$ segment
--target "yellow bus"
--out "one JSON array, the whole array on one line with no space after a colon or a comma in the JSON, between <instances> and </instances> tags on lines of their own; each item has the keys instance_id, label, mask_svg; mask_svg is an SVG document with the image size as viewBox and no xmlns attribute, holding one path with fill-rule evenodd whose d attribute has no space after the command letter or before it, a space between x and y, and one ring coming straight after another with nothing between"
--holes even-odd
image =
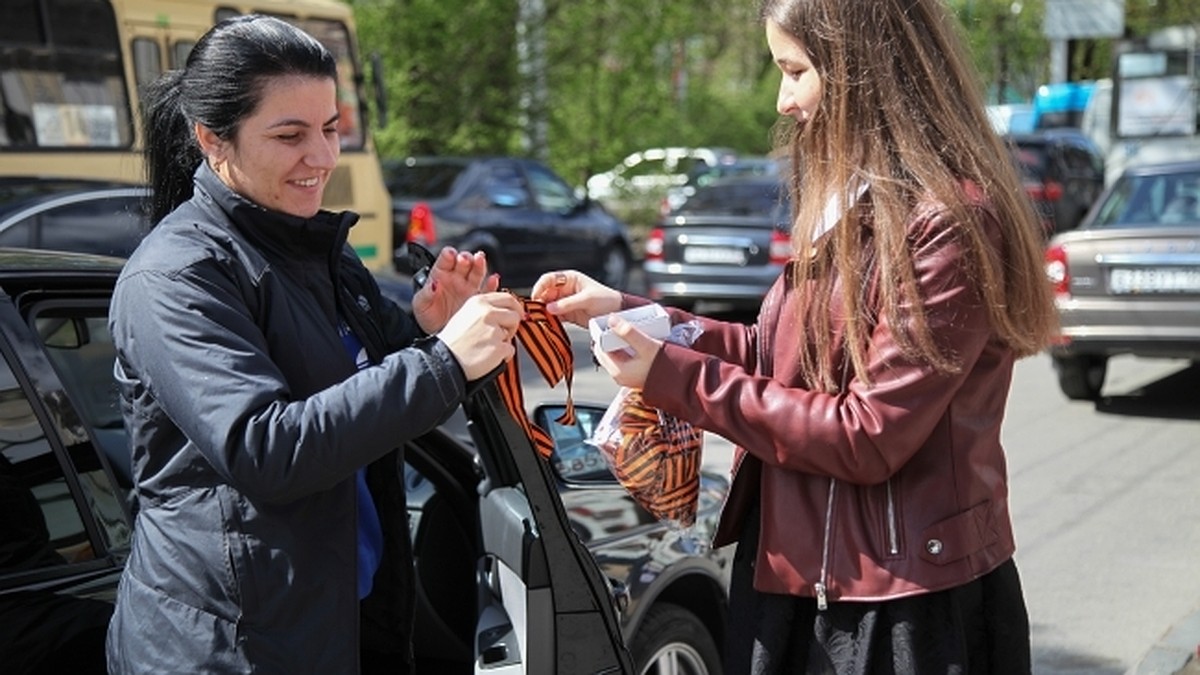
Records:
<instances>
[{"instance_id":1,"label":"yellow bus","mask_svg":"<svg viewBox=\"0 0 1200 675\"><path fill-rule=\"evenodd\" d=\"M341 158L325 192L326 208L356 211L362 217L351 233L350 241L370 269L390 269L393 248L390 200L369 134L364 76L351 8L339 0L3 0L0 18L0 177L22 176L93 179L134 183L146 182L142 166L139 91L166 70L182 67L190 50L201 35L217 21L233 15L249 13L271 14L292 22L321 41L338 58Z\"/></svg>"}]
</instances>

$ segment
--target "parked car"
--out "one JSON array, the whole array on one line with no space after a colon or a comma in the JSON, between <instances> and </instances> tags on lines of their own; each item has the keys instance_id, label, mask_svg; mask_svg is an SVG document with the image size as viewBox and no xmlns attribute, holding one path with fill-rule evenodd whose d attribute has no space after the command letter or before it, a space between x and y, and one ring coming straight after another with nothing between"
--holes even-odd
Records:
<instances>
[{"instance_id":1,"label":"parked car","mask_svg":"<svg viewBox=\"0 0 1200 675\"><path fill-rule=\"evenodd\" d=\"M383 162L385 181L392 196L397 269L403 273L412 272L404 267L406 241L414 241L436 251L445 246L486 253L492 270L501 274L501 284L511 288L530 288L542 273L559 268L581 269L613 287L623 289L627 286L632 257L628 227L596 202L576 196L574 189L545 165L535 160L505 157L412 157Z\"/></svg>"},{"instance_id":2,"label":"parked car","mask_svg":"<svg viewBox=\"0 0 1200 675\"><path fill-rule=\"evenodd\" d=\"M733 161L737 155L732 149L715 147L664 147L646 149L629 155L613 168L588 178L586 184L587 194L620 214L629 214L641 210L656 213L659 205L670 189L683 187L690 177L720 164Z\"/></svg>"},{"instance_id":3,"label":"parked car","mask_svg":"<svg viewBox=\"0 0 1200 675\"><path fill-rule=\"evenodd\" d=\"M82 180L21 177L17 178L0 178L0 246L65 251L127 258L151 227L146 205L151 191L145 186ZM373 273L385 295L405 307L410 306L413 293L410 277L400 277L388 270L380 270Z\"/></svg>"},{"instance_id":4,"label":"parked car","mask_svg":"<svg viewBox=\"0 0 1200 675\"><path fill-rule=\"evenodd\" d=\"M1054 286L1062 330L1061 341L1050 350L1061 390L1069 399L1094 400L1100 396L1109 358L1116 355L1200 359L1200 160L1130 168L1103 194L1098 205L1077 230L1057 235L1048 244L1045 268Z\"/></svg>"},{"instance_id":5,"label":"parked car","mask_svg":"<svg viewBox=\"0 0 1200 675\"><path fill-rule=\"evenodd\" d=\"M1048 235L1073 229L1078 225L1104 189L1104 158L1097 145L1076 128L1056 128L1040 130L1027 134L1008 136L1025 181L1026 191L1044 216L1049 227Z\"/></svg>"},{"instance_id":6,"label":"parked car","mask_svg":"<svg viewBox=\"0 0 1200 675\"><path fill-rule=\"evenodd\" d=\"M421 672L624 673L716 673L725 625L729 551L703 549L728 484L722 476L704 476L698 523L692 533L674 531L639 509L584 445L577 444L604 409L581 404L578 427L555 427L554 437L565 441L551 462L541 460L490 384L464 406L451 423L405 444L405 477L418 583L416 648ZM0 249L0 542L0 660L6 673L104 673L104 638L116 586L131 540L129 455L112 372L114 348L107 330L108 304L121 259L25 249Z\"/></svg>"},{"instance_id":7,"label":"parked car","mask_svg":"<svg viewBox=\"0 0 1200 675\"><path fill-rule=\"evenodd\" d=\"M128 257L149 227L149 221L143 207L149 191L142 186L84 180L17 177L0 179L0 246L56 249Z\"/></svg>"},{"instance_id":8,"label":"parked car","mask_svg":"<svg viewBox=\"0 0 1200 675\"><path fill-rule=\"evenodd\" d=\"M780 176L753 176L721 179L700 188L677 209L663 218L647 238L643 265L648 297L665 304L692 309L698 301L711 301L731 304L735 309L757 309L767 291L783 269L790 255L790 205Z\"/></svg>"},{"instance_id":9,"label":"parked car","mask_svg":"<svg viewBox=\"0 0 1200 675\"><path fill-rule=\"evenodd\" d=\"M668 189L666 198L663 200L660 213L664 216L677 209L690 197L695 194L696 189L721 179L739 176L780 176L783 168L787 166L786 160L762 156L724 158L713 166L698 165L689 174L685 183L681 186L674 186Z\"/></svg>"}]
</instances>

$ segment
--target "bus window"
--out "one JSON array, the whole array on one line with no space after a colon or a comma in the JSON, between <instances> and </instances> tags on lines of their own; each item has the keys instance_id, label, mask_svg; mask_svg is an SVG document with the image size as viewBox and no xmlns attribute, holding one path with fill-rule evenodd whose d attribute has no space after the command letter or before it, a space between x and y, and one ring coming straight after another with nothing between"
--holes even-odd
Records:
<instances>
[{"instance_id":1,"label":"bus window","mask_svg":"<svg viewBox=\"0 0 1200 675\"><path fill-rule=\"evenodd\" d=\"M338 131L342 150L363 150L366 141L364 121L359 98L354 56L351 47L351 36L345 24L337 20L318 18L301 18L293 15L263 12L292 24L316 38L335 57L337 64L337 91L339 114ZM223 7L216 10L214 16L216 22L239 15L237 10Z\"/></svg>"},{"instance_id":2,"label":"bus window","mask_svg":"<svg viewBox=\"0 0 1200 675\"><path fill-rule=\"evenodd\" d=\"M128 147L132 142L132 124L121 67L120 46L111 5L104 0L28 0L6 10L6 26L24 26L20 39L9 42L6 29L4 41L0 41L0 108L3 114L3 124L0 128L0 149L81 147L102 148ZM48 27L42 24L38 16L49 17Z\"/></svg>"},{"instance_id":3,"label":"bus window","mask_svg":"<svg viewBox=\"0 0 1200 675\"><path fill-rule=\"evenodd\" d=\"M139 98L146 88L156 80L163 72L161 55L159 45L153 40L146 38L135 38L132 42L132 48L134 71L139 94Z\"/></svg>"},{"instance_id":4,"label":"bus window","mask_svg":"<svg viewBox=\"0 0 1200 675\"><path fill-rule=\"evenodd\" d=\"M177 40L172 43L170 53L170 69L182 69L186 64L187 58L195 44L195 41L187 40Z\"/></svg>"},{"instance_id":5,"label":"bus window","mask_svg":"<svg viewBox=\"0 0 1200 675\"><path fill-rule=\"evenodd\" d=\"M362 150L365 141L364 126L355 75L355 61L352 54L350 37L345 25L341 22L324 19L298 19L283 17L320 41L333 55L337 61L338 71L337 93L340 117L338 127L341 146L343 150Z\"/></svg>"}]
</instances>

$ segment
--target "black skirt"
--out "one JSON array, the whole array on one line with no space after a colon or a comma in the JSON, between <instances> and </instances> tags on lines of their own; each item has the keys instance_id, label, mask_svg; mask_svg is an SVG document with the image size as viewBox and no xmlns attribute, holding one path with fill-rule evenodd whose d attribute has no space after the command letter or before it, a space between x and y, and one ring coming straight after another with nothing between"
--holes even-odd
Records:
<instances>
[{"instance_id":1,"label":"black skirt","mask_svg":"<svg viewBox=\"0 0 1200 675\"><path fill-rule=\"evenodd\" d=\"M1016 565L1011 559L990 573L960 587L922 595L877 602L832 602L821 612L812 598L758 592L753 587L754 560L758 542L758 509L749 515L733 564L730 597L731 624L725 656L725 675L1028 675L1031 671L1029 622Z\"/></svg>"}]
</instances>

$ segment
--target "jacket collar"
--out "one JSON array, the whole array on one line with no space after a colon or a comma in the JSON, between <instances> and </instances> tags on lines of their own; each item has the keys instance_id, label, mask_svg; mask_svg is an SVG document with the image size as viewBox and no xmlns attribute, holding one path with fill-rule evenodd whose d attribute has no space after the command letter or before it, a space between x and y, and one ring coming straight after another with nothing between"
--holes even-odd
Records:
<instances>
[{"instance_id":1,"label":"jacket collar","mask_svg":"<svg viewBox=\"0 0 1200 675\"><path fill-rule=\"evenodd\" d=\"M322 210L310 218L303 218L264 208L230 189L217 175L206 162L201 162L193 176L197 195L214 204L224 212L232 225L241 235L266 252L288 260L316 257L326 260L331 253L339 252L347 240L349 229L358 221L358 215L348 211L334 212Z\"/></svg>"}]
</instances>

